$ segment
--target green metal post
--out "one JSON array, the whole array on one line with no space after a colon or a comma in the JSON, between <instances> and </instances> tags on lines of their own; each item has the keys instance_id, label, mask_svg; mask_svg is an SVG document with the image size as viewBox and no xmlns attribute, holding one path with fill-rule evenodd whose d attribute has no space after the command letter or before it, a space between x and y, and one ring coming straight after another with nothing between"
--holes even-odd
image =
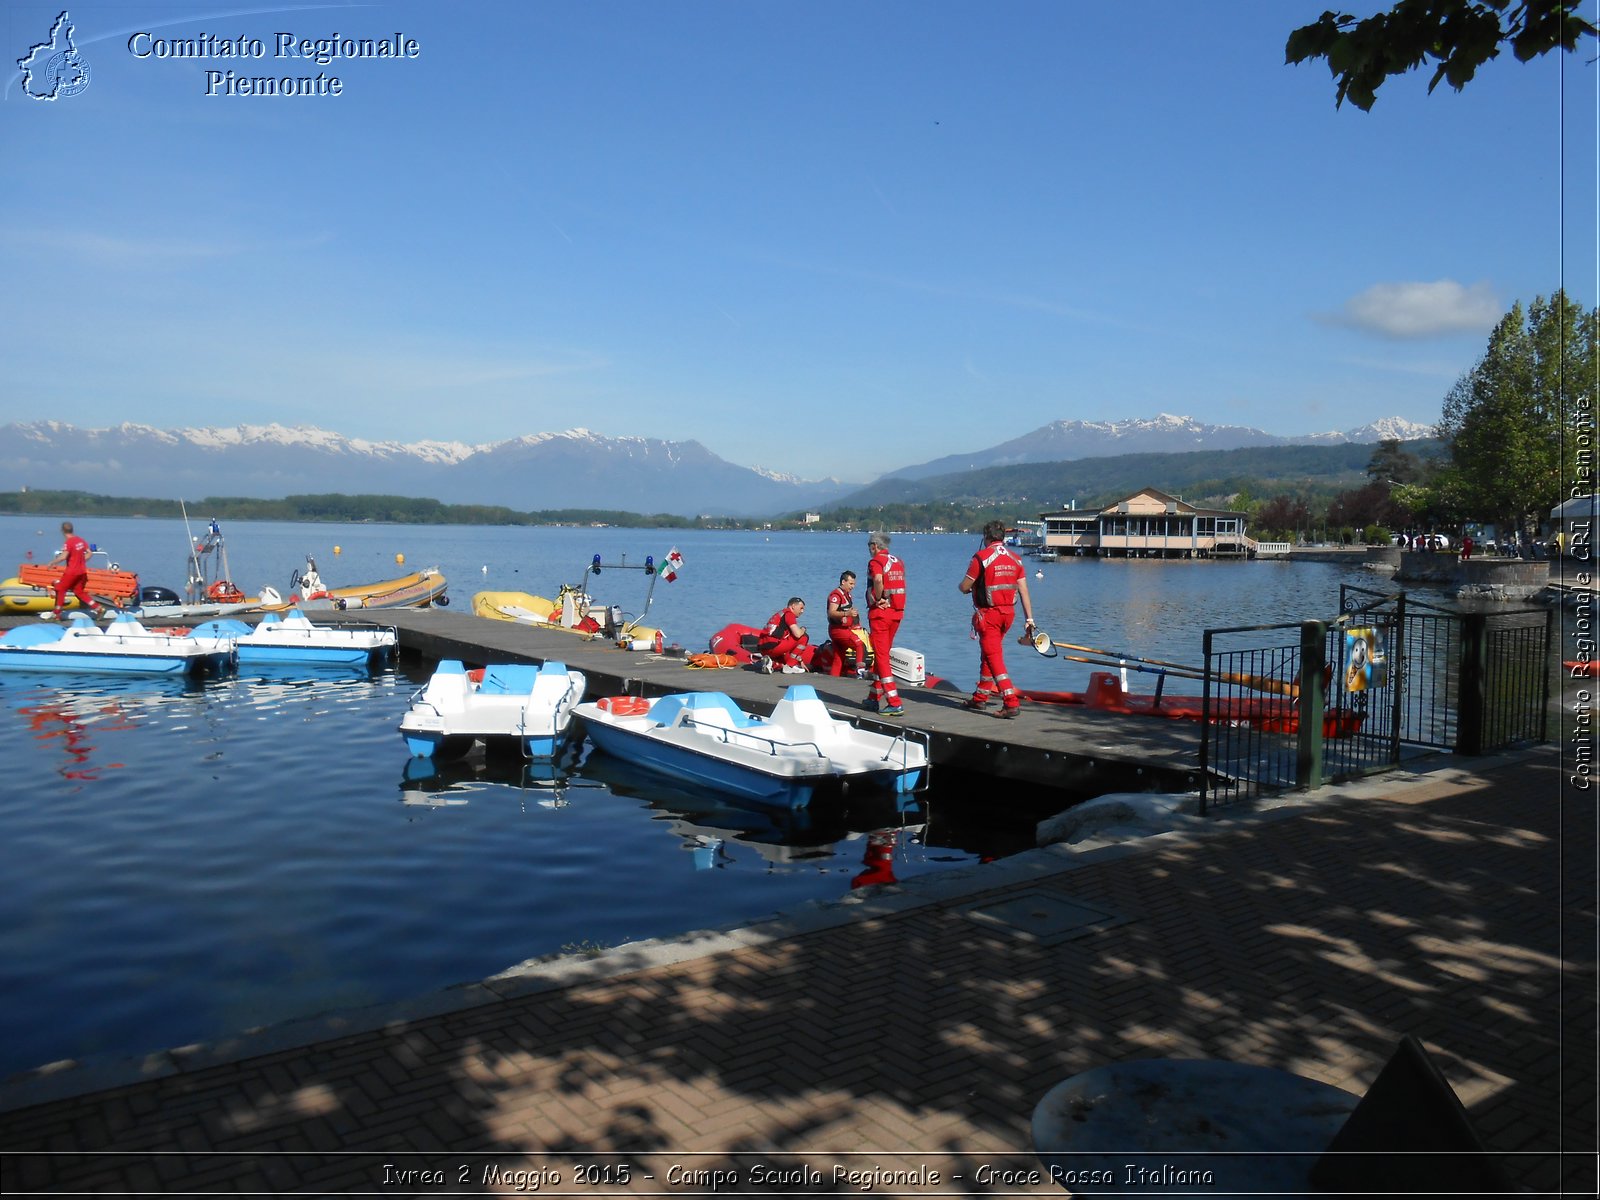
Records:
<instances>
[{"instance_id":1,"label":"green metal post","mask_svg":"<svg viewBox=\"0 0 1600 1200\"><path fill-rule=\"evenodd\" d=\"M1305 621L1301 626L1299 689L1298 699L1299 715L1296 785L1300 790L1310 790L1322 786L1324 765L1324 718L1326 703L1323 679L1323 661L1326 649L1327 623L1320 621Z\"/></svg>"},{"instance_id":2,"label":"green metal post","mask_svg":"<svg viewBox=\"0 0 1600 1200\"><path fill-rule=\"evenodd\" d=\"M1404 711L1403 706L1407 682L1405 669L1406 607L1406 594L1401 590L1396 600L1393 630L1388 658L1388 681L1392 696L1389 735L1388 760L1391 765L1397 765L1400 760L1401 734Z\"/></svg>"},{"instance_id":3,"label":"green metal post","mask_svg":"<svg viewBox=\"0 0 1600 1200\"><path fill-rule=\"evenodd\" d=\"M1458 686L1457 737L1454 752L1463 755L1477 755L1482 754L1487 700L1486 681L1488 620L1484 613L1467 613L1462 617Z\"/></svg>"},{"instance_id":4,"label":"green metal post","mask_svg":"<svg viewBox=\"0 0 1600 1200\"><path fill-rule=\"evenodd\" d=\"M1550 658L1553 634L1556 630L1556 609L1546 609L1545 618L1544 638L1539 661L1545 666L1541 673L1542 680L1538 726L1538 742L1543 743L1548 740L1548 723L1551 689L1551 673L1548 666Z\"/></svg>"}]
</instances>

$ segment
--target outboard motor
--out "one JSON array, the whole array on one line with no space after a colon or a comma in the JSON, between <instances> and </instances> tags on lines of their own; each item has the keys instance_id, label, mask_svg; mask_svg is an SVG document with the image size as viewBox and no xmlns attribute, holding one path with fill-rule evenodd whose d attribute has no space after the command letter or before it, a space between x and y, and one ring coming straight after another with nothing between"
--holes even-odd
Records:
<instances>
[{"instance_id":1,"label":"outboard motor","mask_svg":"<svg viewBox=\"0 0 1600 1200\"><path fill-rule=\"evenodd\" d=\"M175 606L181 603L181 598L177 592L169 588L154 585L141 587L139 594L139 602L141 607L152 607Z\"/></svg>"}]
</instances>

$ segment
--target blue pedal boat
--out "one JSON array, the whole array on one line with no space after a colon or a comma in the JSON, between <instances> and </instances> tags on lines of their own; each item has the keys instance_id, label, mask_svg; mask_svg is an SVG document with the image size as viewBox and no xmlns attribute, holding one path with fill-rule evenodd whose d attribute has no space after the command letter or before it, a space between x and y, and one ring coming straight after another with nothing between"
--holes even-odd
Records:
<instances>
[{"instance_id":1,"label":"blue pedal boat","mask_svg":"<svg viewBox=\"0 0 1600 1200\"><path fill-rule=\"evenodd\" d=\"M120 616L103 630L84 613L75 612L66 626L54 624L19 626L0 636L0 670L20 670L36 672L103 673L170 675L198 674L213 669L224 669L232 659L232 643L225 640L176 636L147 629L129 614Z\"/></svg>"},{"instance_id":2,"label":"blue pedal boat","mask_svg":"<svg viewBox=\"0 0 1600 1200\"><path fill-rule=\"evenodd\" d=\"M389 658L398 642L396 629L371 625L316 625L299 609L290 609L286 614L266 613L254 627L238 619L214 620L195 627L190 636L196 638L229 638L241 668L286 665L366 669Z\"/></svg>"},{"instance_id":3,"label":"blue pedal boat","mask_svg":"<svg viewBox=\"0 0 1600 1200\"><path fill-rule=\"evenodd\" d=\"M414 757L449 759L462 756L479 740L492 749L497 743L514 741L524 757L533 761L553 758L569 731L574 713L586 690L586 675L556 661L535 664L500 664L469 672L460 660L441 660L429 682L412 697L411 705L398 727Z\"/></svg>"},{"instance_id":4,"label":"blue pedal boat","mask_svg":"<svg viewBox=\"0 0 1600 1200\"><path fill-rule=\"evenodd\" d=\"M925 780L930 761L926 736L909 730L892 735L857 728L832 716L811 685L790 686L769 718L743 712L727 694L718 692L672 694L650 702L634 697L609 697L576 707L589 740L603 752L659 774L775 807L794 810L806 807L819 789L857 787L893 792L906 802Z\"/></svg>"}]
</instances>

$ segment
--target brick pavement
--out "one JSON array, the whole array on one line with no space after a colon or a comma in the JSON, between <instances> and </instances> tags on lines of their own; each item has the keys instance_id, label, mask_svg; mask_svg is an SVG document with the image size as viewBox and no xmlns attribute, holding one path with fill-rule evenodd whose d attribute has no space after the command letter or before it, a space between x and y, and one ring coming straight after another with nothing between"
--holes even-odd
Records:
<instances>
[{"instance_id":1,"label":"brick pavement","mask_svg":"<svg viewBox=\"0 0 1600 1200\"><path fill-rule=\"evenodd\" d=\"M595 961L596 977L350 1036L0 1113L5 1192L428 1194L450 1192L557 1195L848 1192L884 1195L1061 1193L1051 1182L1005 1181L999 1170L1034 1171L1028 1122L1039 1097L1065 1077L1105 1062L1144 1057L1217 1057L1282 1068L1362 1093L1404 1032L1421 1037L1516 1180L1533 1191L1593 1190L1595 1137L1595 808L1591 793L1563 789L1555 749L1320 791L1310 803L1255 819L1220 818L1209 832L1150 837L1089 853L1039 851L928 889L895 889L855 904L847 919L812 927L779 923L745 944L661 963L625 946ZM1097 907L1117 918L1069 940L1022 936L971 911L1002 900L1045 908L1063 898ZM908 1180L835 1174L877 1171L922 1172Z\"/></svg>"}]
</instances>

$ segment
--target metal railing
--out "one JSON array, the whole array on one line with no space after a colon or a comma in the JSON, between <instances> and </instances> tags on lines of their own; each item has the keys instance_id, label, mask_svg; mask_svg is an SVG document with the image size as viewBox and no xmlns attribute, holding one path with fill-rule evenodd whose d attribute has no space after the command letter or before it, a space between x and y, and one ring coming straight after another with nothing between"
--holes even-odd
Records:
<instances>
[{"instance_id":1,"label":"metal railing","mask_svg":"<svg viewBox=\"0 0 1600 1200\"><path fill-rule=\"evenodd\" d=\"M1201 809L1291 788L1310 789L1327 782L1388 769L1399 763L1404 745L1475 755L1546 738L1554 613L1538 608L1497 609L1492 612L1456 612L1428 603L1347 585L1340 590L1341 615L1334 620L1205 630L1203 648L1206 666L1200 751Z\"/></svg>"},{"instance_id":2,"label":"metal railing","mask_svg":"<svg viewBox=\"0 0 1600 1200\"><path fill-rule=\"evenodd\" d=\"M1520 743L1545 741L1548 732L1549 658L1554 638L1555 612L1549 609L1526 606L1460 611L1399 594L1386 594L1344 584L1339 604L1345 620L1382 622L1394 629L1392 658L1402 684L1396 699L1400 706L1399 737L1403 743L1473 755L1487 753Z\"/></svg>"},{"instance_id":3,"label":"metal railing","mask_svg":"<svg viewBox=\"0 0 1600 1200\"><path fill-rule=\"evenodd\" d=\"M1302 681L1304 631L1299 623L1207 629L1202 636L1206 671L1203 685L1199 772L1201 779L1200 812L1205 815L1211 805L1224 804L1295 786L1305 774L1299 735L1300 712L1307 707ZM1313 682L1320 689L1320 677Z\"/></svg>"}]
</instances>

